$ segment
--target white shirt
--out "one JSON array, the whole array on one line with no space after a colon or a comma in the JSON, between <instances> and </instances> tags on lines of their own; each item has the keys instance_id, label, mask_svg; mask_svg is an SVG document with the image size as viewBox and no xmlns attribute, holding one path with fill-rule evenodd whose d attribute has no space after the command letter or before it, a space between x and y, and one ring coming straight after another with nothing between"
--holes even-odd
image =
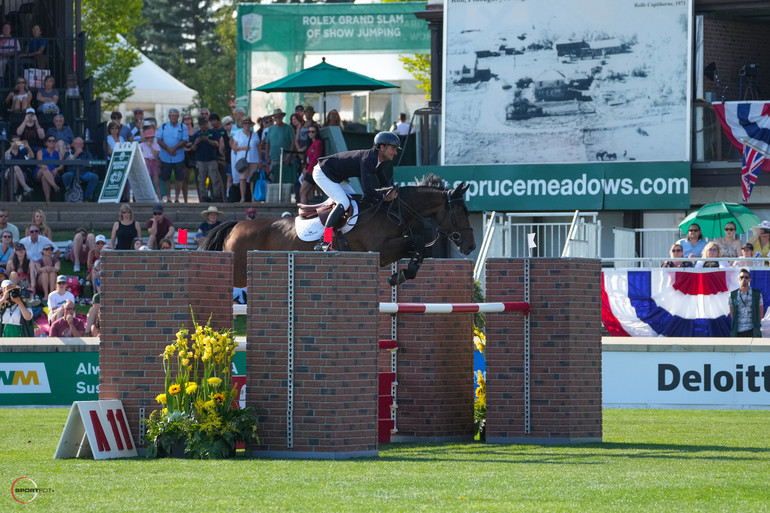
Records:
<instances>
[{"instance_id":1,"label":"white shirt","mask_svg":"<svg viewBox=\"0 0 770 513\"><path fill-rule=\"evenodd\" d=\"M42 259L42 249L47 244L53 244L51 240L44 236L38 234L38 238L37 242L33 243L30 236L22 238L19 242L24 245L27 253L27 257L32 261L35 262Z\"/></svg>"},{"instance_id":2,"label":"white shirt","mask_svg":"<svg viewBox=\"0 0 770 513\"><path fill-rule=\"evenodd\" d=\"M396 131L398 135L407 135L411 132L411 127L409 123L403 122L399 122L396 126Z\"/></svg>"},{"instance_id":3,"label":"white shirt","mask_svg":"<svg viewBox=\"0 0 770 513\"><path fill-rule=\"evenodd\" d=\"M58 308L68 300L75 302L75 298L73 294L68 290L62 295L59 294L57 289L49 294L48 298L48 302L49 312L53 312L54 309Z\"/></svg>"}]
</instances>

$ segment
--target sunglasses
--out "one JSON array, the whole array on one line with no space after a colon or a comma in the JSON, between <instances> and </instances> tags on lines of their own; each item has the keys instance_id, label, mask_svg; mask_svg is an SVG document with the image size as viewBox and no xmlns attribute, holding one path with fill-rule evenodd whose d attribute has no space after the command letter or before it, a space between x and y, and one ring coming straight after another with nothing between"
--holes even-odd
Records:
<instances>
[{"instance_id":1,"label":"sunglasses","mask_svg":"<svg viewBox=\"0 0 770 513\"><path fill-rule=\"evenodd\" d=\"M29 233L39 233L39 230L29 230Z\"/></svg>"},{"instance_id":2,"label":"sunglasses","mask_svg":"<svg viewBox=\"0 0 770 513\"><path fill-rule=\"evenodd\" d=\"M697 229L691 229L689 230L687 231L691 233L697 233L701 231Z\"/></svg>"},{"instance_id":3,"label":"sunglasses","mask_svg":"<svg viewBox=\"0 0 770 513\"><path fill-rule=\"evenodd\" d=\"M746 276L744 275L739 277L742 280L750 280L750 276Z\"/></svg>"},{"instance_id":4,"label":"sunglasses","mask_svg":"<svg viewBox=\"0 0 770 513\"><path fill-rule=\"evenodd\" d=\"M12 238L11 235L2 235L2 238Z\"/></svg>"},{"instance_id":5,"label":"sunglasses","mask_svg":"<svg viewBox=\"0 0 770 513\"><path fill-rule=\"evenodd\" d=\"M153 212L153 215L161 215L164 213L162 212Z\"/></svg>"},{"instance_id":6,"label":"sunglasses","mask_svg":"<svg viewBox=\"0 0 770 513\"><path fill-rule=\"evenodd\" d=\"M675 252L683 252L683 249L673 249L670 251Z\"/></svg>"},{"instance_id":7,"label":"sunglasses","mask_svg":"<svg viewBox=\"0 0 770 513\"><path fill-rule=\"evenodd\" d=\"M42 251L53 251L53 248L51 247L47 247L42 249L44 250Z\"/></svg>"},{"instance_id":8,"label":"sunglasses","mask_svg":"<svg viewBox=\"0 0 770 513\"><path fill-rule=\"evenodd\" d=\"M725 227L724 230L725 231L736 231L736 229L734 228Z\"/></svg>"}]
</instances>

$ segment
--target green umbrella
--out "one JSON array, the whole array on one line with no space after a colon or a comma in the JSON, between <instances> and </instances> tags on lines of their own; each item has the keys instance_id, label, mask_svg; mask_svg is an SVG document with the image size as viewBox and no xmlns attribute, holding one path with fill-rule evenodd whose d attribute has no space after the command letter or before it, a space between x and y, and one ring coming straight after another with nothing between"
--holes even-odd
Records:
<instances>
[{"instance_id":1,"label":"green umbrella","mask_svg":"<svg viewBox=\"0 0 770 513\"><path fill-rule=\"evenodd\" d=\"M399 86L384 82L326 63L323 57L322 62L314 66L302 70L277 80L252 89L252 90L270 93L275 92L300 92L323 93L323 104L324 118L326 114L326 92L330 92L375 90L387 88L394 88Z\"/></svg>"},{"instance_id":2,"label":"green umbrella","mask_svg":"<svg viewBox=\"0 0 770 513\"><path fill-rule=\"evenodd\" d=\"M678 226L685 235L689 226L694 223L699 225L703 236L710 238L720 237L724 236L724 226L730 222L734 223L736 227L736 234L746 233L754 226L760 223L759 217L748 208L741 204L720 202L705 205L687 216Z\"/></svg>"}]
</instances>

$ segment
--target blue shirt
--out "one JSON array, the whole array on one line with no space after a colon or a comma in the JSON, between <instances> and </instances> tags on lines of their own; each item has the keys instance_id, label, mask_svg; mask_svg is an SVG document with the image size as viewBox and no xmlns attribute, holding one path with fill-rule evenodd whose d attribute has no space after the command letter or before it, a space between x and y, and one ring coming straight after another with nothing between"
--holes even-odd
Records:
<instances>
[{"instance_id":1,"label":"blue shirt","mask_svg":"<svg viewBox=\"0 0 770 513\"><path fill-rule=\"evenodd\" d=\"M156 139L163 141L167 147L172 148L177 145L180 141L187 141L189 140L186 126L179 121L175 127L169 122L164 122L159 128L156 135ZM176 149L176 155L172 156L161 145L159 156L161 162L172 163L179 163L184 161L184 147Z\"/></svg>"},{"instance_id":2,"label":"blue shirt","mask_svg":"<svg viewBox=\"0 0 770 513\"><path fill-rule=\"evenodd\" d=\"M68 126L64 125L61 131L57 130L55 126L49 128L47 132L47 136L54 136L57 140L62 140L67 146L71 145L75 138L71 128Z\"/></svg>"},{"instance_id":3,"label":"blue shirt","mask_svg":"<svg viewBox=\"0 0 770 513\"><path fill-rule=\"evenodd\" d=\"M704 249L707 243L706 239L702 238L694 245L691 244L687 239L688 238L684 238L676 242L681 245L683 249L683 258L687 258L694 254L698 257L701 257Z\"/></svg>"}]
</instances>

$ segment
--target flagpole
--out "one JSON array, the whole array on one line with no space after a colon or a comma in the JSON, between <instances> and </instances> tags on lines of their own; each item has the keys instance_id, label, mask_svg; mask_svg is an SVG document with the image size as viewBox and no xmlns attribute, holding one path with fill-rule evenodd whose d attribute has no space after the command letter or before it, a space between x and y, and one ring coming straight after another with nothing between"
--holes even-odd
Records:
<instances>
[{"instance_id":1,"label":"flagpole","mask_svg":"<svg viewBox=\"0 0 770 513\"><path fill-rule=\"evenodd\" d=\"M766 151L759 148L757 146L750 143L744 139L740 138L740 142L749 147L753 149L761 154L766 158L770 158L770 156Z\"/></svg>"}]
</instances>

